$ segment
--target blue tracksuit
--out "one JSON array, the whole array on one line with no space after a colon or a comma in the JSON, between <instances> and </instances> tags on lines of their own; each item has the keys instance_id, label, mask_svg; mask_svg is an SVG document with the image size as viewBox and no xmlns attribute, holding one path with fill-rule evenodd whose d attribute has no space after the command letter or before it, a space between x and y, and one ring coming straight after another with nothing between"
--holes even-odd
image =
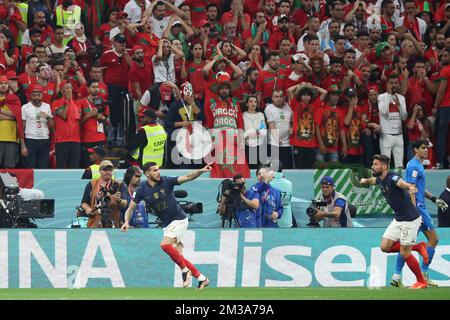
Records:
<instances>
[{"instance_id":1,"label":"blue tracksuit","mask_svg":"<svg viewBox=\"0 0 450 320\"><path fill-rule=\"evenodd\" d=\"M278 228L277 221L271 220L270 215L271 217L273 211L278 212L278 218L281 218L283 211L283 206L281 198L281 194L279 190L274 188L270 184L262 183L260 185L260 201L261 215L262 227L267 228Z\"/></svg>"}]
</instances>

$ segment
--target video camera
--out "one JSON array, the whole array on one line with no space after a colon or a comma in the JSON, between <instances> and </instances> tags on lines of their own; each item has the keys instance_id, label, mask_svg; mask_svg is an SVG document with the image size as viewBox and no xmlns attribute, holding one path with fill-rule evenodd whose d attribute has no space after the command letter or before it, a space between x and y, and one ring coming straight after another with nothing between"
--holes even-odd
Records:
<instances>
[{"instance_id":1,"label":"video camera","mask_svg":"<svg viewBox=\"0 0 450 320\"><path fill-rule=\"evenodd\" d=\"M326 207L328 203L326 202L328 201L322 201L313 199L312 201L311 199L311 206L309 206L306 210L307 215L310 217L310 223L307 224L308 227L320 227L320 226L319 222L315 221L313 218L316 214L319 209L319 208Z\"/></svg>"},{"instance_id":2,"label":"video camera","mask_svg":"<svg viewBox=\"0 0 450 320\"><path fill-rule=\"evenodd\" d=\"M225 198L225 202L226 208L225 213L221 215L222 221L222 227L225 227L225 223L227 220L230 228L232 225L232 221L234 220L236 227L241 227L237 218L236 220L235 214L238 210L242 202L241 194L244 187L245 183L236 183L230 179L224 179L219 186L219 192L217 195L217 202L220 203L223 196ZM219 213L219 208L216 212Z\"/></svg>"},{"instance_id":3,"label":"video camera","mask_svg":"<svg viewBox=\"0 0 450 320\"><path fill-rule=\"evenodd\" d=\"M96 108L97 108L98 113L102 114L105 113L105 105L111 104L109 100L105 100L102 98L97 96L93 98L93 103L95 107Z\"/></svg>"},{"instance_id":4,"label":"video camera","mask_svg":"<svg viewBox=\"0 0 450 320\"><path fill-rule=\"evenodd\" d=\"M29 219L35 219L50 218L54 217L54 199L37 199L25 200L19 195L20 189L16 178L14 178L10 173L0 173L0 228L16 228L20 227L35 228L38 226Z\"/></svg>"}]
</instances>

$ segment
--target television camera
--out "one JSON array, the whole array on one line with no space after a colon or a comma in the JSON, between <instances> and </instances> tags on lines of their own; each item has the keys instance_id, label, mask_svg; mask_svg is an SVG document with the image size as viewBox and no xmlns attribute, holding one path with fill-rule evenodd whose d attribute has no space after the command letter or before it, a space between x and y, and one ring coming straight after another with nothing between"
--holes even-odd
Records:
<instances>
[{"instance_id":1,"label":"television camera","mask_svg":"<svg viewBox=\"0 0 450 320\"><path fill-rule=\"evenodd\" d=\"M221 215L222 219L222 227L225 227L226 223L228 223L228 227L232 228L232 222L235 222L236 227L240 228L240 224L238 220L235 215L239 208L242 202L241 194L244 187L245 183L236 183L229 179L224 179L219 186L219 192L217 196L217 202L220 203L221 197L225 197L225 203L226 207L225 214Z\"/></svg>"},{"instance_id":2,"label":"television camera","mask_svg":"<svg viewBox=\"0 0 450 320\"><path fill-rule=\"evenodd\" d=\"M37 199L25 200L19 195L20 189L16 178L8 173L0 173L0 228L36 228L37 226L32 220L37 219L50 218L54 217L54 199Z\"/></svg>"},{"instance_id":3,"label":"television camera","mask_svg":"<svg viewBox=\"0 0 450 320\"><path fill-rule=\"evenodd\" d=\"M312 201L311 199L311 204L306 210L307 215L310 217L310 222L306 225L309 227L320 227L320 225L318 221L315 221L313 217L314 217L319 209L328 205L327 201L322 201L313 199Z\"/></svg>"},{"instance_id":4,"label":"television camera","mask_svg":"<svg viewBox=\"0 0 450 320\"><path fill-rule=\"evenodd\" d=\"M195 222L195 221L192 217L192 215L196 214L200 214L203 213L203 203L199 202L183 201L177 201L177 203L189 217L188 221L191 222ZM158 228L162 228L162 222L160 218L147 206L146 208L148 213L156 217L155 221L148 223L153 225L157 225ZM188 194L185 190L174 190L174 194L175 198L180 199L185 198L189 195Z\"/></svg>"}]
</instances>

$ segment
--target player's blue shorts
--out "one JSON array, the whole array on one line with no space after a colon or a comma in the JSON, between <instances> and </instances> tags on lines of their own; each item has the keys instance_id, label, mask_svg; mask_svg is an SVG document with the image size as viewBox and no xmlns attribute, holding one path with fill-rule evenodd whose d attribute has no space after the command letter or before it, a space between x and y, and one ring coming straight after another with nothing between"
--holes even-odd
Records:
<instances>
[{"instance_id":1,"label":"player's blue shorts","mask_svg":"<svg viewBox=\"0 0 450 320\"><path fill-rule=\"evenodd\" d=\"M430 215L424 205L420 204L418 204L417 207L420 213L422 218L422 222L419 232L429 231L434 229L433 223Z\"/></svg>"}]
</instances>

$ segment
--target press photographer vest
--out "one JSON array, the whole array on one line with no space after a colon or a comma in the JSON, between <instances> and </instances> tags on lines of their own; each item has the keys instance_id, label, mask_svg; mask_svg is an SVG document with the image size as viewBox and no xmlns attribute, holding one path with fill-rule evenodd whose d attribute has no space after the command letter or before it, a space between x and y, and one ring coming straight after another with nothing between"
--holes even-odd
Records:
<instances>
[{"instance_id":1,"label":"press photographer vest","mask_svg":"<svg viewBox=\"0 0 450 320\"><path fill-rule=\"evenodd\" d=\"M162 166L164 155L165 145L167 138L167 134L164 129L161 125L158 124L153 126L146 125L142 128L145 130L147 140L147 144L144 148L142 152L142 165L148 162L155 162L158 166ZM133 159L138 160L139 158L139 149L136 149L132 155Z\"/></svg>"},{"instance_id":2,"label":"press photographer vest","mask_svg":"<svg viewBox=\"0 0 450 320\"><path fill-rule=\"evenodd\" d=\"M90 181L92 188L90 196L90 207L95 209L96 203L96 196L98 192L101 179L97 178ZM116 205L115 206L111 205L111 217L114 222L115 229L120 227L120 206ZM87 226L89 228L99 228L101 221L101 214L97 214L93 216L91 214L88 219ZM114 178L110 180L109 184L112 184L114 182Z\"/></svg>"},{"instance_id":3,"label":"press photographer vest","mask_svg":"<svg viewBox=\"0 0 450 320\"><path fill-rule=\"evenodd\" d=\"M334 205L337 199L342 199L346 201L345 207L343 211L341 212L341 216L338 218L330 218L326 217L322 220L324 221L323 227L330 228L335 227L339 228L340 227L352 227L352 221L348 205L348 201L344 195L338 192L334 191L334 194L332 199L328 206L324 208L325 213L326 212L333 212L335 207ZM346 219L345 226L341 226L342 216L345 215ZM324 200L322 195L322 200Z\"/></svg>"}]
</instances>

